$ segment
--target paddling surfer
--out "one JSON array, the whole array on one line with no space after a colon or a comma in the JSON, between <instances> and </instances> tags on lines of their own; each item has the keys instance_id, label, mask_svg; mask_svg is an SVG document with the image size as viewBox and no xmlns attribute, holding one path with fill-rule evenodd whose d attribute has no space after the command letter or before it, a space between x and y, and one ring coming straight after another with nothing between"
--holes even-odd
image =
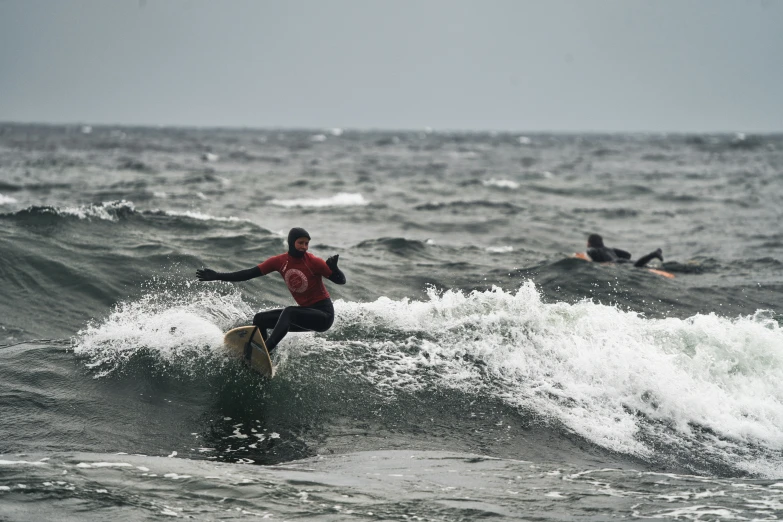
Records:
<instances>
[{"instance_id":1,"label":"paddling surfer","mask_svg":"<svg viewBox=\"0 0 783 522\"><path fill-rule=\"evenodd\" d=\"M601 262L624 263L631 262L631 253L620 249L608 247L604 245L603 238L597 234L592 234L588 237L586 254L592 261ZM634 263L634 267L643 267L650 261L656 258L663 262L662 250L659 248L654 251L642 257Z\"/></svg>"}]
</instances>

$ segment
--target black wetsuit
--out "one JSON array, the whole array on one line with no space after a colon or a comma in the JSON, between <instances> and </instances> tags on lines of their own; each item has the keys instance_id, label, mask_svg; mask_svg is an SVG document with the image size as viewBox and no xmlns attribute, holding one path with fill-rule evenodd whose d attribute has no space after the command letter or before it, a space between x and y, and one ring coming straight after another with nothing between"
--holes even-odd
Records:
<instances>
[{"instance_id":1,"label":"black wetsuit","mask_svg":"<svg viewBox=\"0 0 783 522\"><path fill-rule=\"evenodd\" d=\"M624 263L631 262L631 254L624 250L604 246L600 247L591 247L587 249L587 254L594 262L603 262ZM660 250L657 250L641 258L634 263L634 267L644 267L648 262L654 258L662 259Z\"/></svg>"},{"instance_id":2,"label":"black wetsuit","mask_svg":"<svg viewBox=\"0 0 783 522\"><path fill-rule=\"evenodd\" d=\"M329 329L334 321L334 307L328 292L320 279L326 277L333 282L341 285L346 283L346 277L337 265L339 256L332 256L325 262L319 258L295 249L294 244L297 238L310 237L304 229L294 228L288 233L289 252L269 259L260 265L244 270L228 273L218 273L209 269L202 269L197 271L198 278L203 281L219 280L226 281L243 281L262 276L271 271L280 271L293 297L300 305L264 311L254 315L253 324L258 327L269 352L275 348L288 332L303 332L308 331L323 332Z\"/></svg>"},{"instance_id":3,"label":"black wetsuit","mask_svg":"<svg viewBox=\"0 0 783 522\"><path fill-rule=\"evenodd\" d=\"M275 348L288 332L304 332L308 331L321 332L327 331L334 323L334 309L332 299L328 297L311 305L305 306L292 306L260 312L254 316L253 324L259 327L262 336L270 353ZM229 273L216 273L212 276L217 280L237 282L263 276L260 266L252 268ZM345 284L346 280L344 273L334 264L329 279L337 284ZM272 329L271 335L266 331Z\"/></svg>"},{"instance_id":4,"label":"black wetsuit","mask_svg":"<svg viewBox=\"0 0 783 522\"><path fill-rule=\"evenodd\" d=\"M334 321L334 308L330 297L309 306L291 306L281 309L276 309L260 312L254 316L253 324L258 326L267 346L268 351L272 351L288 332L304 332L308 331L321 332L327 331L332 325ZM267 335L268 329L272 329L272 333Z\"/></svg>"},{"instance_id":5,"label":"black wetsuit","mask_svg":"<svg viewBox=\"0 0 783 522\"><path fill-rule=\"evenodd\" d=\"M619 249L604 246L602 247L594 247L588 248L587 253L591 260L597 262L609 262L622 263L629 262L632 256L629 252Z\"/></svg>"}]
</instances>

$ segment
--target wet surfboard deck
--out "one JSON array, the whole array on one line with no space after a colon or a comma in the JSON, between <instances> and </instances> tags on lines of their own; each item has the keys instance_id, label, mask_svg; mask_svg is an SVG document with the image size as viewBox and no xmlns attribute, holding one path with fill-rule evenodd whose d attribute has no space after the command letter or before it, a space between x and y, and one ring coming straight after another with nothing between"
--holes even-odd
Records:
<instances>
[{"instance_id":1,"label":"wet surfboard deck","mask_svg":"<svg viewBox=\"0 0 783 522\"><path fill-rule=\"evenodd\" d=\"M651 268L641 267L654 274L667 278L671 279L675 278L675 275L669 272L663 270ZM574 254L574 257L581 259L585 261L592 262L589 256L584 252L579 252ZM612 263L600 263L605 265L614 264Z\"/></svg>"},{"instance_id":2,"label":"wet surfboard deck","mask_svg":"<svg viewBox=\"0 0 783 522\"><path fill-rule=\"evenodd\" d=\"M231 330L226 333L224 337L224 345L231 355L243 359L248 366L256 372L270 379L274 377L275 369L272 364L270 356L263 339L257 328L253 326L243 326ZM250 341L249 360L246 357L246 348Z\"/></svg>"}]
</instances>

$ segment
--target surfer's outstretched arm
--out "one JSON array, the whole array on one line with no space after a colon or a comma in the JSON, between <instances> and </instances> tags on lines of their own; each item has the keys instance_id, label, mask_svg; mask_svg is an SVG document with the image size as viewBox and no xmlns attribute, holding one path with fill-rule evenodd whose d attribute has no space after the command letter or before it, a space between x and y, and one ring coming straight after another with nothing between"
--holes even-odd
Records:
<instances>
[{"instance_id":1,"label":"surfer's outstretched arm","mask_svg":"<svg viewBox=\"0 0 783 522\"><path fill-rule=\"evenodd\" d=\"M200 281L212 281L216 280L225 281L230 281L234 282L243 281L262 276L263 274L258 266L249 269L226 273L219 273L207 268L198 269L195 273Z\"/></svg>"},{"instance_id":2,"label":"surfer's outstretched arm","mask_svg":"<svg viewBox=\"0 0 783 522\"><path fill-rule=\"evenodd\" d=\"M656 258L663 262L662 250L660 248L644 256L635 262L634 265L636 267L643 267L652 259Z\"/></svg>"}]
</instances>

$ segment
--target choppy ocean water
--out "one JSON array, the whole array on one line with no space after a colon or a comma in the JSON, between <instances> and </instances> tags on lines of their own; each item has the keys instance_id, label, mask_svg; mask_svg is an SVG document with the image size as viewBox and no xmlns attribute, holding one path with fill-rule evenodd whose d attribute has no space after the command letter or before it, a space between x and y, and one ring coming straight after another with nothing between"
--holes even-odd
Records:
<instances>
[{"instance_id":1,"label":"choppy ocean water","mask_svg":"<svg viewBox=\"0 0 783 522\"><path fill-rule=\"evenodd\" d=\"M783 518L783 334L781 330L783 135L562 135L419 132L295 131L2 125L0 135L0 520L204 519L443 520L501 519L580 520L632 519L771 520ZM274 275L239 284L194 282L194 270L204 265L222 271L244 269L284 250L285 232L296 225L312 234L311 251L322 258L337 253L349 284L330 287L337 314L334 328L323 334L290 334L274 353L278 374L272 382L258 379L220 351L223 331L248 322L258 310L292 303L283 281ZM600 266L572 258L593 231L638 257L660 246L671 280L628 266Z\"/></svg>"}]
</instances>

